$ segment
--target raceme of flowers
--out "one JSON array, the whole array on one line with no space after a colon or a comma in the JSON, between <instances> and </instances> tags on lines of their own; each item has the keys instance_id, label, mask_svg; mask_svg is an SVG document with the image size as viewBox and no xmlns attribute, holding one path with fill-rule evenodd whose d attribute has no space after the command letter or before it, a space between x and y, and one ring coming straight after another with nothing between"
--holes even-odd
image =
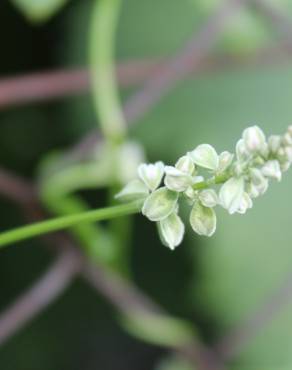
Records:
<instances>
[{"instance_id":1,"label":"raceme of flowers","mask_svg":"<svg viewBox=\"0 0 292 370\"><path fill-rule=\"evenodd\" d=\"M231 214L238 213L243 214L253 206L253 200L266 192L270 179L281 180L283 172L288 170L292 162L292 125L283 136L273 135L266 139L265 134L258 126L253 126L244 130L241 139L236 143L235 155L226 151L218 155L214 148L208 144L199 145L192 151L179 158L175 166L168 166L161 162L157 162L153 164L141 164L138 168L138 178L127 184L121 192L115 197L123 201L143 200L142 212L148 219L157 223L160 237L163 243L173 250L182 242L185 230L185 226L179 215L179 205L181 200L185 199L191 208L189 219L192 228L198 235L211 236L215 233L217 220L214 207L218 205L223 207ZM220 185L220 189L215 190L216 186Z\"/></svg>"}]
</instances>

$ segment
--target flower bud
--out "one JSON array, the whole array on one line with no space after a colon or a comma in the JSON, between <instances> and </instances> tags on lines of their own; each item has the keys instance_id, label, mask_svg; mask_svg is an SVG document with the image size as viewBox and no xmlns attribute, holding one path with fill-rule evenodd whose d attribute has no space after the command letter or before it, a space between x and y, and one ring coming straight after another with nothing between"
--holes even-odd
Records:
<instances>
[{"instance_id":1,"label":"flower bud","mask_svg":"<svg viewBox=\"0 0 292 370\"><path fill-rule=\"evenodd\" d=\"M218 197L216 193L213 189L205 189L207 190L202 190L199 194L199 198L204 207L215 207L218 203Z\"/></svg>"},{"instance_id":2,"label":"flower bud","mask_svg":"<svg viewBox=\"0 0 292 370\"><path fill-rule=\"evenodd\" d=\"M186 190L192 183L192 178L190 175L183 172L179 170L174 167L169 166L165 166L165 171L166 175L164 181L165 184L168 189L173 191L182 192Z\"/></svg>"},{"instance_id":3,"label":"flower bud","mask_svg":"<svg viewBox=\"0 0 292 370\"><path fill-rule=\"evenodd\" d=\"M247 209L252 208L253 204L253 203L250 197L247 192L244 192L242 197L240 205L237 211L237 212L242 214L246 213Z\"/></svg>"},{"instance_id":4,"label":"flower bud","mask_svg":"<svg viewBox=\"0 0 292 370\"><path fill-rule=\"evenodd\" d=\"M181 243L184 235L185 227L179 216L175 213L171 213L168 217L163 220L158 222L158 229L161 240L163 244L173 250Z\"/></svg>"},{"instance_id":5,"label":"flower bud","mask_svg":"<svg viewBox=\"0 0 292 370\"><path fill-rule=\"evenodd\" d=\"M141 199L141 200L146 198L149 194L149 190L147 187L141 180L135 179L130 182L117 194L115 196L116 199L127 202Z\"/></svg>"},{"instance_id":6,"label":"flower bud","mask_svg":"<svg viewBox=\"0 0 292 370\"><path fill-rule=\"evenodd\" d=\"M283 144L286 145L292 145L292 138L290 134L289 133L285 133L287 134L284 134L283 139Z\"/></svg>"},{"instance_id":7,"label":"flower bud","mask_svg":"<svg viewBox=\"0 0 292 370\"><path fill-rule=\"evenodd\" d=\"M281 170L282 172L286 172L290 167L291 166L291 162L287 161L288 162L282 162L280 165Z\"/></svg>"},{"instance_id":8,"label":"flower bud","mask_svg":"<svg viewBox=\"0 0 292 370\"><path fill-rule=\"evenodd\" d=\"M242 135L245 146L247 150L251 153L255 153L260 151L265 143L265 136L262 130L257 126L253 126L244 130Z\"/></svg>"},{"instance_id":9,"label":"flower bud","mask_svg":"<svg viewBox=\"0 0 292 370\"><path fill-rule=\"evenodd\" d=\"M277 135L273 135L269 137L268 142L268 146L270 151L274 154L276 154L280 148L281 144L281 137Z\"/></svg>"},{"instance_id":10,"label":"flower bud","mask_svg":"<svg viewBox=\"0 0 292 370\"><path fill-rule=\"evenodd\" d=\"M241 203L243 194L244 192L244 180L242 177L238 178L233 178L233 177L230 179L221 187L219 195L220 200L220 204L231 214L235 213L238 209Z\"/></svg>"},{"instance_id":11,"label":"flower bud","mask_svg":"<svg viewBox=\"0 0 292 370\"><path fill-rule=\"evenodd\" d=\"M249 171L250 178L253 184L257 186L262 184L266 180L263 175L261 171L257 168L251 168Z\"/></svg>"},{"instance_id":12,"label":"flower bud","mask_svg":"<svg viewBox=\"0 0 292 370\"><path fill-rule=\"evenodd\" d=\"M216 170L218 168L219 162L219 158L215 150L211 145L207 144L201 144L203 145L199 145L196 149L189 153L189 155L195 164L199 165L198 166L212 170Z\"/></svg>"},{"instance_id":13,"label":"flower bud","mask_svg":"<svg viewBox=\"0 0 292 370\"><path fill-rule=\"evenodd\" d=\"M246 148L245 144L243 139L241 139L237 142L236 147L236 153L237 159L241 162L243 162L250 158L250 154Z\"/></svg>"},{"instance_id":14,"label":"flower bud","mask_svg":"<svg viewBox=\"0 0 292 370\"><path fill-rule=\"evenodd\" d=\"M199 202L196 202L192 209L190 216L190 223L192 227L193 230L200 235L208 236L212 236L216 230L216 226L217 220L215 211L211 208L205 207Z\"/></svg>"},{"instance_id":15,"label":"flower bud","mask_svg":"<svg viewBox=\"0 0 292 370\"><path fill-rule=\"evenodd\" d=\"M195 169L195 166L193 162L189 156L187 155L185 155L178 160L175 166L178 170L186 174L192 175Z\"/></svg>"},{"instance_id":16,"label":"flower bud","mask_svg":"<svg viewBox=\"0 0 292 370\"><path fill-rule=\"evenodd\" d=\"M164 166L163 162L157 162L154 164L141 164L138 168L138 175L151 191L153 191L158 188L162 180L162 178L164 174Z\"/></svg>"},{"instance_id":17,"label":"flower bud","mask_svg":"<svg viewBox=\"0 0 292 370\"><path fill-rule=\"evenodd\" d=\"M219 161L218 172L224 172L231 164L234 157L234 154L231 153L227 151L223 151L219 156Z\"/></svg>"},{"instance_id":18,"label":"flower bud","mask_svg":"<svg viewBox=\"0 0 292 370\"><path fill-rule=\"evenodd\" d=\"M264 176L269 178L273 178L279 181L280 181L282 177L282 173L281 171L279 162L276 160L271 160L267 162L266 163L262 168L261 171Z\"/></svg>"},{"instance_id":19,"label":"flower bud","mask_svg":"<svg viewBox=\"0 0 292 370\"><path fill-rule=\"evenodd\" d=\"M290 146L287 147L284 149L286 157L289 162L292 162L292 147L288 147Z\"/></svg>"},{"instance_id":20,"label":"flower bud","mask_svg":"<svg viewBox=\"0 0 292 370\"><path fill-rule=\"evenodd\" d=\"M152 221L160 221L164 219L170 215L175 209L177 204L178 197L178 193L169 190L165 187L162 187L149 195L145 201L142 209L142 213L149 219Z\"/></svg>"},{"instance_id":21,"label":"flower bud","mask_svg":"<svg viewBox=\"0 0 292 370\"><path fill-rule=\"evenodd\" d=\"M257 187L251 182L247 184L246 189L246 190L248 194L251 198L255 198L259 196L260 194L260 193Z\"/></svg>"}]
</instances>

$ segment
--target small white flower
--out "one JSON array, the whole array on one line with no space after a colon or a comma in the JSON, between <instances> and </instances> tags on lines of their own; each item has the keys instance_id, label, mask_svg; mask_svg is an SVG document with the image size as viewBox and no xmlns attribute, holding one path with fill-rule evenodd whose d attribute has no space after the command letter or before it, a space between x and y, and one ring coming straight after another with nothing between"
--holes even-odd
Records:
<instances>
[{"instance_id":1,"label":"small white flower","mask_svg":"<svg viewBox=\"0 0 292 370\"><path fill-rule=\"evenodd\" d=\"M224 183L219 192L220 204L231 214L235 213L239 209L244 191L244 180L242 177L238 178L234 178L232 177L225 183Z\"/></svg>"},{"instance_id":2,"label":"small white flower","mask_svg":"<svg viewBox=\"0 0 292 370\"><path fill-rule=\"evenodd\" d=\"M175 211L177 204L178 197L178 193L169 190L165 187L163 187L157 190L156 190L148 196L144 203L142 210L142 214L146 216L149 220L154 221L160 221L168 217L171 213Z\"/></svg>"},{"instance_id":3,"label":"small white flower","mask_svg":"<svg viewBox=\"0 0 292 370\"><path fill-rule=\"evenodd\" d=\"M185 227L179 216L175 213L171 213L167 218L163 220L158 222L158 227L159 233L162 243L168 247L172 250L173 250L182 242L185 230Z\"/></svg>"},{"instance_id":4,"label":"small white flower","mask_svg":"<svg viewBox=\"0 0 292 370\"><path fill-rule=\"evenodd\" d=\"M178 160L175 166L176 168L177 169L186 174L192 175L195 169L195 166L193 162L189 156L187 155L185 155Z\"/></svg>"},{"instance_id":5,"label":"small white flower","mask_svg":"<svg viewBox=\"0 0 292 370\"><path fill-rule=\"evenodd\" d=\"M189 153L189 155L195 164L199 165L198 166L212 170L217 170L219 163L219 159L218 155L215 150L211 145L207 144L201 144L203 145L199 145L196 149Z\"/></svg>"},{"instance_id":6,"label":"small white flower","mask_svg":"<svg viewBox=\"0 0 292 370\"><path fill-rule=\"evenodd\" d=\"M245 144L243 139L241 139L237 142L236 147L236 153L237 159L241 162L243 162L250 158L250 154L246 148Z\"/></svg>"},{"instance_id":7,"label":"small white flower","mask_svg":"<svg viewBox=\"0 0 292 370\"><path fill-rule=\"evenodd\" d=\"M157 162L154 164L141 164L138 168L138 174L141 179L147 186L151 191L153 191L158 188L162 180L164 173L164 166L163 162Z\"/></svg>"},{"instance_id":8,"label":"small white flower","mask_svg":"<svg viewBox=\"0 0 292 370\"><path fill-rule=\"evenodd\" d=\"M180 192L184 192L192 183L192 177L188 174L181 171L174 167L170 166L166 166L165 169L166 176L165 177L164 182L166 186L169 190Z\"/></svg>"},{"instance_id":9,"label":"small white flower","mask_svg":"<svg viewBox=\"0 0 292 370\"><path fill-rule=\"evenodd\" d=\"M252 200L247 192L244 192L240 205L237 211L237 212L242 214L246 213L247 209L248 209L252 208L253 204Z\"/></svg>"},{"instance_id":10,"label":"small white flower","mask_svg":"<svg viewBox=\"0 0 292 370\"><path fill-rule=\"evenodd\" d=\"M262 148L265 143L265 136L262 130L257 126L253 126L244 130L242 135L244 143L246 148L249 152L254 153L261 151Z\"/></svg>"},{"instance_id":11,"label":"small white flower","mask_svg":"<svg viewBox=\"0 0 292 370\"><path fill-rule=\"evenodd\" d=\"M286 172L290 167L291 166L291 162L287 161L288 162L284 162L280 164L280 167L282 172Z\"/></svg>"},{"instance_id":12,"label":"small white flower","mask_svg":"<svg viewBox=\"0 0 292 370\"><path fill-rule=\"evenodd\" d=\"M282 173L281 171L279 162L276 160L271 160L267 162L264 165L261 170L263 175L266 177L273 178L279 181L280 181L282 177Z\"/></svg>"},{"instance_id":13,"label":"small white flower","mask_svg":"<svg viewBox=\"0 0 292 370\"><path fill-rule=\"evenodd\" d=\"M223 151L219 156L219 161L218 172L224 172L231 164L234 157L234 154L231 153L227 151Z\"/></svg>"},{"instance_id":14,"label":"small white flower","mask_svg":"<svg viewBox=\"0 0 292 370\"><path fill-rule=\"evenodd\" d=\"M213 208L204 207L200 202L196 202L192 209L190 216L190 223L194 231L200 235L208 236L212 236L214 233L216 229L216 225L217 221L216 214Z\"/></svg>"},{"instance_id":15,"label":"small white flower","mask_svg":"<svg viewBox=\"0 0 292 370\"><path fill-rule=\"evenodd\" d=\"M248 194L251 198L257 198L260 194L260 193L257 187L251 182L249 182L246 187L246 190Z\"/></svg>"},{"instance_id":16,"label":"small white flower","mask_svg":"<svg viewBox=\"0 0 292 370\"><path fill-rule=\"evenodd\" d=\"M276 154L280 148L281 144L281 137L278 135L271 135L268 140L268 146L271 153Z\"/></svg>"},{"instance_id":17,"label":"small white flower","mask_svg":"<svg viewBox=\"0 0 292 370\"><path fill-rule=\"evenodd\" d=\"M264 176L261 171L257 168L251 168L249 172L251 181L254 186L259 194L260 195L264 194L268 188L268 181Z\"/></svg>"},{"instance_id":18,"label":"small white flower","mask_svg":"<svg viewBox=\"0 0 292 370\"><path fill-rule=\"evenodd\" d=\"M288 133L286 133L283 137L283 144L286 145L292 145L292 138L290 134Z\"/></svg>"},{"instance_id":19,"label":"small white flower","mask_svg":"<svg viewBox=\"0 0 292 370\"><path fill-rule=\"evenodd\" d=\"M199 198L202 204L206 207L215 207L218 203L218 197L216 193L213 189L205 189L207 190L202 190L199 194Z\"/></svg>"},{"instance_id":20,"label":"small white flower","mask_svg":"<svg viewBox=\"0 0 292 370\"><path fill-rule=\"evenodd\" d=\"M141 199L145 199L149 194L149 190L145 184L140 180L136 179L137 180L133 180L126 185L119 193L115 195L115 198L119 200L127 202Z\"/></svg>"},{"instance_id":21,"label":"small white flower","mask_svg":"<svg viewBox=\"0 0 292 370\"><path fill-rule=\"evenodd\" d=\"M284 148L286 149L284 149L286 157L289 162L292 162L292 147L288 147L290 146L286 147Z\"/></svg>"}]
</instances>

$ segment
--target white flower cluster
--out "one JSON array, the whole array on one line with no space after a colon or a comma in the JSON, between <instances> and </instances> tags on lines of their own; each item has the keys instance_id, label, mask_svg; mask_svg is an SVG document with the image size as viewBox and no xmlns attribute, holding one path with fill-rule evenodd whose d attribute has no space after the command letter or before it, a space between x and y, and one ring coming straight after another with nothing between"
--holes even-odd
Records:
<instances>
[{"instance_id":1,"label":"white flower cluster","mask_svg":"<svg viewBox=\"0 0 292 370\"><path fill-rule=\"evenodd\" d=\"M163 243L171 249L175 249L182 241L185 229L184 224L178 215L179 207L179 200L184 199L191 205L190 224L194 231L200 235L212 236L216 229L216 215L214 207L219 204L231 214L237 213L244 214L253 204L253 199L265 193L270 179L281 180L282 173L288 169L292 162L292 125L283 136L270 136L267 141L262 130L257 126L253 126L244 130L242 137L236 144L236 155L225 151L218 155L214 148L208 144L202 144L179 159L174 166L167 166L160 162L153 164L141 164L138 168L138 178L130 182L116 197L124 201L143 200L142 212L148 219L157 223L160 236ZM209 178L205 179L199 171L203 169ZM217 193L214 188L218 184L223 184ZM163 182L164 186L159 187Z\"/></svg>"}]
</instances>

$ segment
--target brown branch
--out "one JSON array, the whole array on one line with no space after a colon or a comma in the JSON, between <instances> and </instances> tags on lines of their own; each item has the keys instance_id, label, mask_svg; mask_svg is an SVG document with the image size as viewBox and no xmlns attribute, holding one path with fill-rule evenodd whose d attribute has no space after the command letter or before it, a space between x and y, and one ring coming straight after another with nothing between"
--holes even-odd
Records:
<instances>
[{"instance_id":1,"label":"brown branch","mask_svg":"<svg viewBox=\"0 0 292 370\"><path fill-rule=\"evenodd\" d=\"M80 261L72 251L65 251L60 254L55 262L43 276L30 288L19 297L13 304L0 314L0 346L11 337L15 333L21 329L33 318L61 295L68 287L80 268Z\"/></svg>"},{"instance_id":2,"label":"brown branch","mask_svg":"<svg viewBox=\"0 0 292 370\"><path fill-rule=\"evenodd\" d=\"M188 75L193 68L201 62L218 39L228 18L237 11L246 0L227 0L206 22L199 31L189 41L183 49L164 66L163 70L153 74L151 78L144 84L143 88L131 97L127 102L124 109L125 115L127 122L131 123L137 120L148 111L164 96L181 80Z\"/></svg>"},{"instance_id":3,"label":"brown branch","mask_svg":"<svg viewBox=\"0 0 292 370\"><path fill-rule=\"evenodd\" d=\"M34 189L27 181L15 176L11 174L7 171L0 168L0 195L1 195L15 202L22 204L27 204L35 201L36 195Z\"/></svg>"},{"instance_id":4,"label":"brown branch","mask_svg":"<svg viewBox=\"0 0 292 370\"><path fill-rule=\"evenodd\" d=\"M0 80L0 109L7 108L11 106L34 102L45 101L69 95L79 94L89 90L90 81L88 71L85 68L73 70L65 70L37 73L22 76L7 78ZM126 62L119 64L117 69L118 79L122 87L126 87L138 84L143 81L160 68L162 61L159 59L153 60L132 61Z\"/></svg>"}]
</instances>

